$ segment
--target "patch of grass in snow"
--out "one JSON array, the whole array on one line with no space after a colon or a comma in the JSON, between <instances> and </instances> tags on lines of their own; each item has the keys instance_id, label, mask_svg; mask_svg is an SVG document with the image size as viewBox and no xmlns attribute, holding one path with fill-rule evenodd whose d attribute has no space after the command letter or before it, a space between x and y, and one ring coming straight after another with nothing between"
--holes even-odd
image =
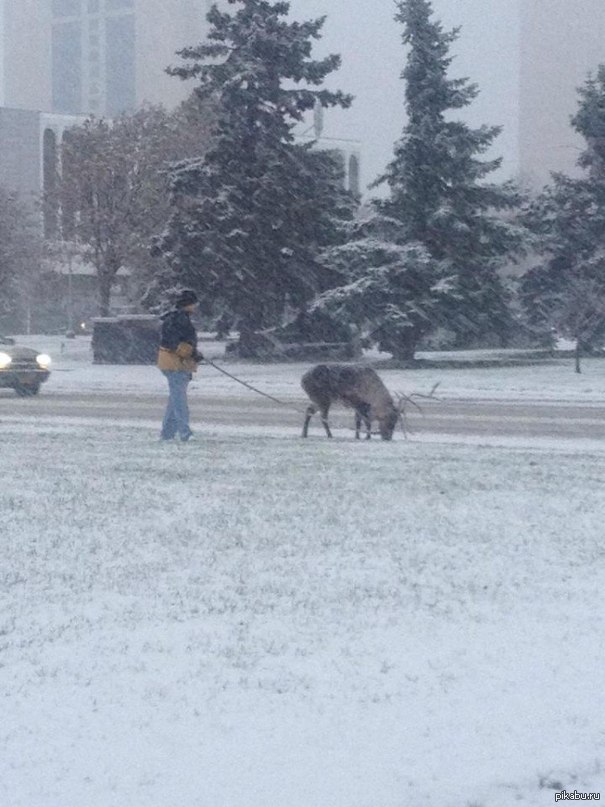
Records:
<instances>
[{"instance_id":1,"label":"patch of grass in snow","mask_svg":"<svg viewBox=\"0 0 605 807\"><path fill-rule=\"evenodd\" d=\"M35 720L50 720L52 694L63 689L78 692L73 720L79 730L98 713L128 707L140 724L172 720L185 731L191 716L217 705L279 713L281 700L317 715L333 707L352 725L384 708L386 757L392 776L411 733L417 751L409 765L433 770L434 788L423 803L441 806L438 789L449 786L453 794L465 775L483 785L577 761L602 753L600 726L588 693L605 661L602 645L603 610L595 607L603 592L602 493L605 471L604 456L446 445L286 439L207 435L195 444L158 444L144 430L73 428L70 434L2 428L0 511L3 562L0 568L0 693L13 701L0 739L10 760L19 755L25 699L48 704ZM387 806L419 793L400 782ZM448 762L430 766L448 748Z\"/></svg>"}]
</instances>

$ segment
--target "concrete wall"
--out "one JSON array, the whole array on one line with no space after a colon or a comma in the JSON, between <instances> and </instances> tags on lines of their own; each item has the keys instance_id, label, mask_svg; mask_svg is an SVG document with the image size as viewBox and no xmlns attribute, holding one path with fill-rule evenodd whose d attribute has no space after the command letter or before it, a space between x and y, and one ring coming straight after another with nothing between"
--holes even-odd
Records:
<instances>
[{"instance_id":1,"label":"concrete wall","mask_svg":"<svg viewBox=\"0 0 605 807\"><path fill-rule=\"evenodd\" d=\"M50 109L51 89L51 71L50 0L4 0L4 105L17 108L36 109Z\"/></svg>"},{"instance_id":2,"label":"concrete wall","mask_svg":"<svg viewBox=\"0 0 605 807\"><path fill-rule=\"evenodd\" d=\"M19 192L26 199L39 198L42 185L40 113L26 110L0 108L0 185L6 189Z\"/></svg>"},{"instance_id":3,"label":"concrete wall","mask_svg":"<svg viewBox=\"0 0 605 807\"><path fill-rule=\"evenodd\" d=\"M0 0L0 107L5 105L5 42L6 37L5 0Z\"/></svg>"}]
</instances>

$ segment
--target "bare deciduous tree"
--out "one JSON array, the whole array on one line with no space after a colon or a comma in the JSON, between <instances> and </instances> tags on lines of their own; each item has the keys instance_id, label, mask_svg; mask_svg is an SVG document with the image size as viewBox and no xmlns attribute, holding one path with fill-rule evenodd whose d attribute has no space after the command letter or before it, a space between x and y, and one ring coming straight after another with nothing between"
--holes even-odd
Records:
<instances>
[{"instance_id":1,"label":"bare deciduous tree","mask_svg":"<svg viewBox=\"0 0 605 807\"><path fill-rule=\"evenodd\" d=\"M26 331L28 327L30 304L35 288L36 281L40 273L42 243L35 209L21 200L18 195L0 188L0 318L10 324L11 329L21 327Z\"/></svg>"},{"instance_id":2,"label":"bare deciduous tree","mask_svg":"<svg viewBox=\"0 0 605 807\"><path fill-rule=\"evenodd\" d=\"M204 116L192 101L173 114L169 114L161 107L147 106L130 115L124 114L113 120L90 119L66 132L61 151L62 175L57 183L57 202L61 210L61 237L68 241L78 240L84 258L94 266L98 283L99 311L103 316L109 313L112 287L121 268L126 267L144 275L146 266L152 261L149 250L152 237L163 229L168 215L168 166L194 152L203 153L206 136Z\"/></svg>"}]
</instances>

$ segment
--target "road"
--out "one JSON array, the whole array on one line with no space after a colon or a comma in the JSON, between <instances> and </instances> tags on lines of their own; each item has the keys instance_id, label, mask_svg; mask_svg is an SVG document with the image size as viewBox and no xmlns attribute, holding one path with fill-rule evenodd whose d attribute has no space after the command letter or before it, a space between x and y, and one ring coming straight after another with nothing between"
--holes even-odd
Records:
<instances>
[{"instance_id":1,"label":"road","mask_svg":"<svg viewBox=\"0 0 605 807\"><path fill-rule=\"evenodd\" d=\"M498 436L502 437L605 440L605 405L530 401L504 401L450 399L437 402L422 401L422 414L409 408L407 420L411 433L477 437ZM165 395L109 393L43 393L35 399L19 399L10 391L0 389L0 420L16 418L48 419L56 417L74 419L82 418L111 421L123 420L160 421L165 403ZM190 396L192 422L214 426L242 426L291 428L295 432L301 429L305 404L304 399L293 399L282 406L249 393L239 396L216 397L201 394ZM334 424L337 430L352 424L345 410L334 408ZM316 419L311 433L321 433L321 423Z\"/></svg>"}]
</instances>

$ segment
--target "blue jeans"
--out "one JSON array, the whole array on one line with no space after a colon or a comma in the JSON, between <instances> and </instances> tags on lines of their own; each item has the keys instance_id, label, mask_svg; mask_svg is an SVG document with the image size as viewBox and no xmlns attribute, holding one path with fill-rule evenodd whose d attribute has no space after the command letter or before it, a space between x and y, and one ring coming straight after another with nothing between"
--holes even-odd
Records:
<instances>
[{"instance_id":1,"label":"blue jeans","mask_svg":"<svg viewBox=\"0 0 605 807\"><path fill-rule=\"evenodd\" d=\"M168 382L169 390L169 398L162 425L161 439L167 440L172 439L178 434L182 440L188 440L192 433L189 424L189 411L187 399L187 388L192 376L190 372L178 371L170 371L162 370Z\"/></svg>"}]
</instances>

